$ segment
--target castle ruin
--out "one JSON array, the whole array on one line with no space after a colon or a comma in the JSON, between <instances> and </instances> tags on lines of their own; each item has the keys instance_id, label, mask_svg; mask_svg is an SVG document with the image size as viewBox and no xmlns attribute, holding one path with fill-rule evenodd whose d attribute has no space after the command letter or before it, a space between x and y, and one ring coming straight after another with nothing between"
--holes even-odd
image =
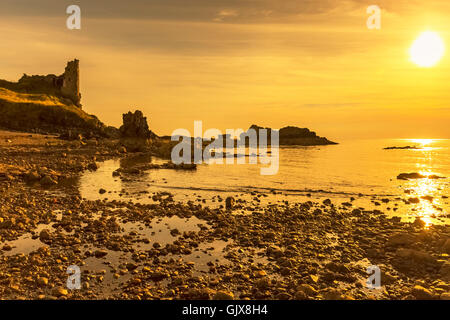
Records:
<instances>
[{"instance_id":1,"label":"castle ruin","mask_svg":"<svg viewBox=\"0 0 450 320\"><path fill-rule=\"evenodd\" d=\"M53 74L50 74L45 76L35 75L29 76L25 74L22 77L17 83L0 80L0 87L15 91L24 93L43 94L47 94L56 96L65 99L66 103L73 104L81 109L80 79L79 70L79 60L76 59L68 62L64 73L58 76Z\"/></svg>"},{"instance_id":2,"label":"castle ruin","mask_svg":"<svg viewBox=\"0 0 450 320\"><path fill-rule=\"evenodd\" d=\"M68 98L72 100L76 106L81 107L80 100L81 102L80 86L79 75L79 60L76 59L68 62L64 73L61 77L62 77L62 85L60 89L63 96Z\"/></svg>"}]
</instances>

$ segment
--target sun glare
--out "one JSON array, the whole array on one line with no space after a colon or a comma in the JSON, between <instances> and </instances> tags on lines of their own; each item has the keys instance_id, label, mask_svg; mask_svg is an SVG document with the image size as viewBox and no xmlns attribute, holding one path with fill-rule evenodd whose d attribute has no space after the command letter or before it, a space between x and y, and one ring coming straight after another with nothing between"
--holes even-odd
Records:
<instances>
[{"instance_id":1,"label":"sun glare","mask_svg":"<svg viewBox=\"0 0 450 320\"><path fill-rule=\"evenodd\" d=\"M426 146L430 144L435 141L432 139L411 139L412 142L417 143L422 145L420 146Z\"/></svg>"},{"instance_id":2,"label":"sun glare","mask_svg":"<svg viewBox=\"0 0 450 320\"><path fill-rule=\"evenodd\" d=\"M435 32L427 31L420 34L418 38L415 40L410 49L410 57L412 62L421 67L431 67L436 65L440 61L444 54L445 48L444 43L440 36Z\"/></svg>"}]
</instances>

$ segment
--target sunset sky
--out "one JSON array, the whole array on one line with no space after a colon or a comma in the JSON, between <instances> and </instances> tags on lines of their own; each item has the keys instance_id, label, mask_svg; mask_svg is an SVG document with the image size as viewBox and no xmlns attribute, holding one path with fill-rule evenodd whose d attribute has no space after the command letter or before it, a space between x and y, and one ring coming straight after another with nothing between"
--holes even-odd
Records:
<instances>
[{"instance_id":1,"label":"sunset sky","mask_svg":"<svg viewBox=\"0 0 450 320\"><path fill-rule=\"evenodd\" d=\"M185 128L193 132L193 120L203 120L203 128L247 128L252 124L278 128L288 125L307 127L333 140L361 137L368 138L450 138L450 1L446 0L346 0L96 0L74 1L50 0L0 0L0 78L16 81L24 74L62 74L67 60L80 59L82 103L86 112L95 114L106 124L120 126L122 113L140 108L149 119L150 128L158 134L171 134L176 128ZM435 31L448 47L441 61L432 68L421 68L410 61L409 50L413 42L422 32L429 30ZM82 30L66 29L66 7L77 3L82 9ZM379 5L382 10L381 30L369 30L366 26L368 5Z\"/></svg>"}]
</instances>

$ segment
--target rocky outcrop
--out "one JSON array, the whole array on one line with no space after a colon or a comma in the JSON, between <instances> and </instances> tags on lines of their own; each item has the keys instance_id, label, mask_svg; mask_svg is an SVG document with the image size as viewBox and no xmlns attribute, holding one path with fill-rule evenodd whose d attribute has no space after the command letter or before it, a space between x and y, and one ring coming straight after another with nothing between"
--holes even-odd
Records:
<instances>
[{"instance_id":1,"label":"rocky outcrop","mask_svg":"<svg viewBox=\"0 0 450 320\"><path fill-rule=\"evenodd\" d=\"M424 149L416 146L405 146L403 147L394 146L390 147L385 147L384 150L417 150Z\"/></svg>"},{"instance_id":2,"label":"rocky outcrop","mask_svg":"<svg viewBox=\"0 0 450 320\"><path fill-rule=\"evenodd\" d=\"M153 138L157 135L150 131L148 126L147 119L140 110L136 110L134 113L130 112L123 114L123 125L119 128L121 137L128 138L142 138L146 139Z\"/></svg>"},{"instance_id":3,"label":"rocky outcrop","mask_svg":"<svg viewBox=\"0 0 450 320\"><path fill-rule=\"evenodd\" d=\"M429 179L445 179L445 177L443 177L436 175L423 175L419 173L415 173L415 172L413 173L402 173L397 176L397 179L400 180L422 179L428 178Z\"/></svg>"},{"instance_id":4,"label":"rocky outcrop","mask_svg":"<svg viewBox=\"0 0 450 320\"><path fill-rule=\"evenodd\" d=\"M326 138L317 136L315 132L311 131L307 128L301 128L293 126L289 126L279 129L279 145L295 145L304 146L327 145L331 145L338 143L331 141ZM266 128L255 125L252 125L248 130L252 129L256 131L259 137L259 130L268 130L268 143L270 143L270 132L271 128Z\"/></svg>"},{"instance_id":5,"label":"rocky outcrop","mask_svg":"<svg viewBox=\"0 0 450 320\"><path fill-rule=\"evenodd\" d=\"M152 141L156 139L157 137L148 127L147 119L140 110L136 110L134 113L130 112L123 114L123 125L119 128L121 139L121 143L125 146L127 150L132 152L145 151L148 149Z\"/></svg>"},{"instance_id":6,"label":"rocky outcrop","mask_svg":"<svg viewBox=\"0 0 450 320\"><path fill-rule=\"evenodd\" d=\"M61 134L63 138L70 139L77 138L80 134L85 137L112 137L117 129L105 126L98 118L81 110L81 98L79 80L79 60L68 61L64 74L58 76L53 74L45 75L28 75L24 74L18 82L11 82L4 80L0 80L0 114L0 127L25 132L42 133Z\"/></svg>"},{"instance_id":7,"label":"rocky outcrop","mask_svg":"<svg viewBox=\"0 0 450 320\"><path fill-rule=\"evenodd\" d=\"M3 80L0 80L0 88L4 88L16 92L30 94L44 94L54 96L60 98L67 105L72 104L80 108L82 107L81 102L79 67L79 60L76 59L68 62L64 73L58 76L53 74L44 75L30 75L24 74L18 82L11 82Z\"/></svg>"},{"instance_id":8,"label":"rocky outcrop","mask_svg":"<svg viewBox=\"0 0 450 320\"><path fill-rule=\"evenodd\" d=\"M0 118L0 127L20 131L38 133L44 133L67 134L70 130L75 137L80 133L84 135L95 136L107 136L105 125L99 121L97 117L88 114L75 105L62 98L45 94L33 94L21 93L2 88L0 88L0 112L2 115Z\"/></svg>"}]
</instances>

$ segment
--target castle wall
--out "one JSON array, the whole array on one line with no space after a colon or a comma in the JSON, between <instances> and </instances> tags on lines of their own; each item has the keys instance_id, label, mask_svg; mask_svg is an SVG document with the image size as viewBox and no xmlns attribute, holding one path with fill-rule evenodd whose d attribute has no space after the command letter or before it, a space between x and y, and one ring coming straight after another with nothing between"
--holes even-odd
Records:
<instances>
[{"instance_id":1,"label":"castle wall","mask_svg":"<svg viewBox=\"0 0 450 320\"><path fill-rule=\"evenodd\" d=\"M75 60L68 62L63 75L63 83L61 89L61 94L66 97L72 100L77 106L81 106L80 104L81 96L80 92L79 73L79 60L75 59Z\"/></svg>"},{"instance_id":2,"label":"castle wall","mask_svg":"<svg viewBox=\"0 0 450 320\"><path fill-rule=\"evenodd\" d=\"M29 76L24 74L22 78L17 82L0 81L0 86L8 89L26 93L39 93L53 95L69 99L77 106L81 109L81 98L79 81L79 60L68 61L65 71L62 75L58 76L52 74L44 76L36 75Z\"/></svg>"}]
</instances>

